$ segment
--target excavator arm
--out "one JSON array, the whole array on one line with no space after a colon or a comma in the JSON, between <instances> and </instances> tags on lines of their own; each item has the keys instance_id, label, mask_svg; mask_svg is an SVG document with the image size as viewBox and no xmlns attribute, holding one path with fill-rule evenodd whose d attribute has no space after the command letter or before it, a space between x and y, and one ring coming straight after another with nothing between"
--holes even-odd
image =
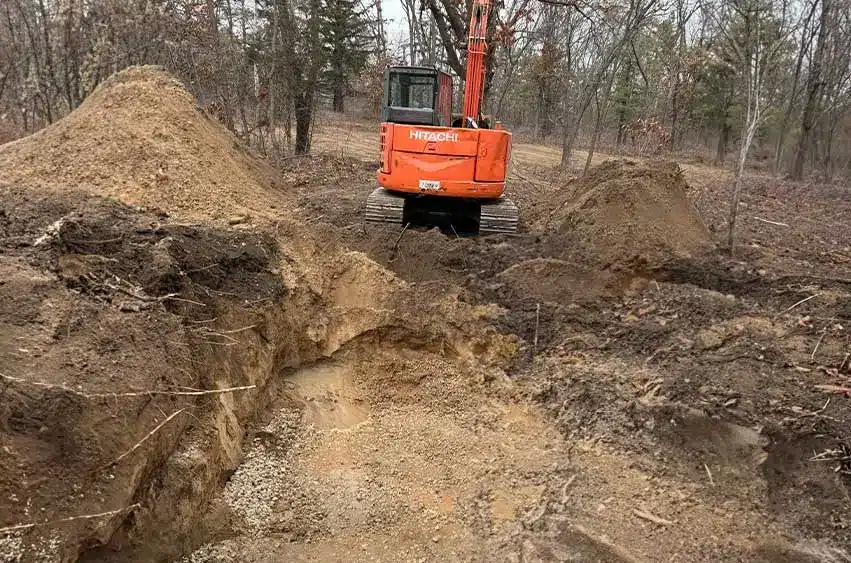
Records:
<instances>
[{"instance_id":1,"label":"excavator arm","mask_svg":"<svg viewBox=\"0 0 851 563\"><path fill-rule=\"evenodd\" d=\"M485 59L487 51L487 41L486 36L491 5L490 0L474 0L471 11L471 19L468 34L468 43L463 114L465 124L469 120L479 121L480 116L485 76Z\"/></svg>"}]
</instances>

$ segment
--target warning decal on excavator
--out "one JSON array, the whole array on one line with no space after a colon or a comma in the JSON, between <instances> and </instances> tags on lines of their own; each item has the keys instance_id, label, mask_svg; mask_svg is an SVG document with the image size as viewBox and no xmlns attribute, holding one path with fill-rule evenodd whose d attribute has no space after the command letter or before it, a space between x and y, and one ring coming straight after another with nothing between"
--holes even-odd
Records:
<instances>
[{"instance_id":1,"label":"warning decal on excavator","mask_svg":"<svg viewBox=\"0 0 851 563\"><path fill-rule=\"evenodd\" d=\"M426 180L419 180L419 189L424 190L435 191L440 189L441 185L440 181Z\"/></svg>"}]
</instances>

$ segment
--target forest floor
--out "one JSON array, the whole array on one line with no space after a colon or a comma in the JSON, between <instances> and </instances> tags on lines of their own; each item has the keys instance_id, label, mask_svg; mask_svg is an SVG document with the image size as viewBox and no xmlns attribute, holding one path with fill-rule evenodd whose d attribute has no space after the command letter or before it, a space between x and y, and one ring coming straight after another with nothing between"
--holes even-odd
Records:
<instances>
[{"instance_id":1,"label":"forest floor","mask_svg":"<svg viewBox=\"0 0 851 563\"><path fill-rule=\"evenodd\" d=\"M845 227L851 195L840 187L794 184L754 175L747 180L736 258L720 253L730 181L725 169L658 162L605 162L580 179L582 152L567 170L554 169L560 154L550 147L516 144L509 192L522 210L520 234L470 238L363 225L360 211L374 186L376 134L368 124L319 124L312 157L289 159L282 171L270 170L197 109L181 88L157 70L135 68L112 79L71 116L34 136L0 147L0 272L0 448L0 561L371 561L848 562L851 545L851 235Z\"/></svg>"}]
</instances>

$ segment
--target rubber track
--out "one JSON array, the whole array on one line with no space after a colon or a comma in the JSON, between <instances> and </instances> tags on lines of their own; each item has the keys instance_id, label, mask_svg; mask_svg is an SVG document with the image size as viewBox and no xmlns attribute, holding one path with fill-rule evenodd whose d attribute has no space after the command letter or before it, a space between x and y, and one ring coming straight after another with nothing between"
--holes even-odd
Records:
<instances>
[{"instance_id":1,"label":"rubber track","mask_svg":"<svg viewBox=\"0 0 851 563\"><path fill-rule=\"evenodd\" d=\"M518 228L519 212L515 204L509 198L501 198L497 200L481 202L480 209L479 234L508 233L516 233ZM377 188L367 198L365 213L365 220L369 222L386 223L402 225L406 200L405 196L394 193L382 188Z\"/></svg>"},{"instance_id":2,"label":"rubber track","mask_svg":"<svg viewBox=\"0 0 851 563\"><path fill-rule=\"evenodd\" d=\"M369 222L389 223L401 225L403 220L403 216L405 203L405 197L400 195L395 194L379 187L371 193L367 199L365 213L365 220Z\"/></svg>"},{"instance_id":3,"label":"rubber track","mask_svg":"<svg viewBox=\"0 0 851 563\"><path fill-rule=\"evenodd\" d=\"M516 233L518 228L519 214L517 206L508 198L502 198L500 199L481 203L481 210L479 228L479 234L500 233Z\"/></svg>"}]
</instances>

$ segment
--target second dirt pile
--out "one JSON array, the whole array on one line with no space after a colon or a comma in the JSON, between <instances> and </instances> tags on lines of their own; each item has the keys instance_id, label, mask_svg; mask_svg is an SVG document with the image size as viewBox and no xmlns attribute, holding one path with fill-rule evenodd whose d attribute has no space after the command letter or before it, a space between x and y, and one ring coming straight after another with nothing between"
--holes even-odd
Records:
<instances>
[{"instance_id":1,"label":"second dirt pile","mask_svg":"<svg viewBox=\"0 0 851 563\"><path fill-rule=\"evenodd\" d=\"M640 164L629 161L608 161L591 170L586 176L573 185L566 199L549 214L539 226L550 233L554 253L569 252L569 248L581 248L588 251L589 256L604 263L638 259L651 261L664 257L686 257L696 255L712 246L712 236L686 196L688 187L678 166L668 162Z\"/></svg>"}]
</instances>

